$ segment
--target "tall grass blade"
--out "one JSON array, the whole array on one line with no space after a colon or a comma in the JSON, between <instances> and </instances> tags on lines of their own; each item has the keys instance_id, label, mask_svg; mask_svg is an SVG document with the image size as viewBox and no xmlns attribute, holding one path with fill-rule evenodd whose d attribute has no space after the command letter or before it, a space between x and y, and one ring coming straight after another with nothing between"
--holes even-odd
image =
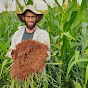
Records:
<instances>
[{"instance_id":1,"label":"tall grass blade","mask_svg":"<svg viewBox=\"0 0 88 88\"><path fill-rule=\"evenodd\" d=\"M7 59L3 61L0 73L0 79L4 68L7 63L8 60Z\"/></svg>"},{"instance_id":2,"label":"tall grass blade","mask_svg":"<svg viewBox=\"0 0 88 88\"><path fill-rule=\"evenodd\" d=\"M0 41L0 48L6 52L7 52L7 49L5 45Z\"/></svg>"}]
</instances>

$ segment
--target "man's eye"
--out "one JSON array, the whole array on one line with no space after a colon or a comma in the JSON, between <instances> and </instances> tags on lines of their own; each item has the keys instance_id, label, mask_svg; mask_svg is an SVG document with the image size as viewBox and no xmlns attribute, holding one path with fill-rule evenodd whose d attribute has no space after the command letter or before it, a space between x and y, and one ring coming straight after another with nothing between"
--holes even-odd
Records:
<instances>
[{"instance_id":1,"label":"man's eye","mask_svg":"<svg viewBox=\"0 0 88 88\"><path fill-rule=\"evenodd\" d=\"M32 18L36 17L34 16L25 16L29 18L31 17Z\"/></svg>"},{"instance_id":2,"label":"man's eye","mask_svg":"<svg viewBox=\"0 0 88 88\"><path fill-rule=\"evenodd\" d=\"M33 18L36 16L31 16Z\"/></svg>"}]
</instances>

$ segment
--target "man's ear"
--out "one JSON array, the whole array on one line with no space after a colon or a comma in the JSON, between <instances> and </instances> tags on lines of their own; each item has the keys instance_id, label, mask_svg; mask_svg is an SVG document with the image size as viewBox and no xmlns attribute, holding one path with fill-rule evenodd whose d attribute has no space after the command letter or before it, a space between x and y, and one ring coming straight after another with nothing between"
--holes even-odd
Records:
<instances>
[{"instance_id":1,"label":"man's ear","mask_svg":"<svg viewBox=\"0 0 88 88\"><path fill-rule=\"evenodd\" d=\"M22 16L22 20L25 20L24 16Z\"/></svg>"},{"instance_id":2,"label":"man's ear","mask_svg":"<svg viewBox=\"0 0 88 88\"><path fill-rule=\"evenodd\" d=\"M38 20L38 16L36 16L36 22Z\"/></svg>"}]
</instances>

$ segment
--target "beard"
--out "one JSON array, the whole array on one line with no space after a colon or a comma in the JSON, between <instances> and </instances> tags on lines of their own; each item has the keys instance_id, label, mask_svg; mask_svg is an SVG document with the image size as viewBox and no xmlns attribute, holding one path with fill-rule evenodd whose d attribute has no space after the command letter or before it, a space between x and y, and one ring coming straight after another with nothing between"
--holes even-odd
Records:
<instances>
[{"instance_id":1,"label":"beard","mask_svg":"<svg viewBox=\"0 0 88 88\"><path fill-rule=\"evenodd\" d=\"M27 22L25 22L26 27L31 30L36 26L36 22L31 22L34 24L30 26L30 24L29 26Z\"/></svg>"}]
</instances>

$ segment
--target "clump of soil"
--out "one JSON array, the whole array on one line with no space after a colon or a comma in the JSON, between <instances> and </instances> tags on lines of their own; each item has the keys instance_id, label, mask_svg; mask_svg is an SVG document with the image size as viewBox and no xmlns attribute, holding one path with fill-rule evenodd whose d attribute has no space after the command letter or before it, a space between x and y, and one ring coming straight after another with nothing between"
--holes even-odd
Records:
<instances>
[{"instance_id":1,"label":"clump of soil","mask_svg":"<svg viewBox=\"0 0 88 88\"><path fill-rule=\"evenodd\" d=\"M24 41L20 43L16 46L16 50L13 51L14 55L13 54L14 63L12 65L10 72L11 79L14 80L16 78L20 81L21 81L29 76L33 73L33 74L38 73L39 73L44 70L45 64L46 66L45 61L46 57L48 57L47 51L49 50L48 46L43 44L44 43L40 43L40 42L29 39L29 40Z\"/></svg>"}]
</instances>

